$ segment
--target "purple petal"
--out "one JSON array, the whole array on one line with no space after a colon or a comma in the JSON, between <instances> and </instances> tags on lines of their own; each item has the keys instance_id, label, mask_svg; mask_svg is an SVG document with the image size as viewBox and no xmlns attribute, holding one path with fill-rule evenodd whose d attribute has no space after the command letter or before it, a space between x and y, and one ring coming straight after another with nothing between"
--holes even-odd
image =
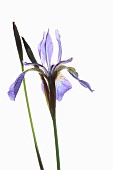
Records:
<instances>
[{"instance_id":1,"label":"purple petal","mask_svg":"<svg viewBox=\"0 0 113 170\"><path fill-rule=\"evenodd\" d=\"M68 67L68 71L74 78L78 80L80 84L86 88L87 88L92 92L95 90L92 90L90 84L87 82L79 79L79 76L75 69L71 67Z\"/></svg>"},{"instance_id":2,"label":"purple petal","mask_svg":"<svg viewBox=\"0 0 113 170\"><path fill-rule=\"evenodd\" d=\"M49 29L46 36L46 60L48 68L50 68L51 60L52 55L53 51L53 45L51 37L49 33Z\"/></svg>"},{"instance_id":3,"label":"purple petal","mask_svg":"<svg viewBox=\"0 0 113 170\"><path fill-rule=\"evenodd\" d=\"M73 59L74 58L68 58L70 59L61 61L55 65L53 66L52 71L53 71L61 65L71 62Z\"/></svg>"},{"instance_id":4,"label":"purple petal","mask_svg":"<svg viewBox=\"0 0 113 170\"><path fill-rule=\"evenodd\" d=\"M21 73L15 81L10 87L8 93L9 98L14 101L15 99L21 84L23 79L24 79L25 75L25 73Z\"/></svg>"},{"instance_id":5,"label":"purple petal","mask_svg":"<svg viewBox=\"0 0 113 170\"><path fill-rule=\"evenodd\" d=\"M35 63L33 63L23 62L23 65L26 66L39 66L41 64Z\"/></svg>"},{"instance_id":6,"label":"purple petal","mask_svg":"<svg viewBox=\"0 0 113 170\"><path fill-rule=\"evenodd\" d=\"M60 39L60 35L58 31L58 30L55 31L56 37L56 39L58 42L59 49L58 54L58 59L57 63L61 61L62 52L62 48Z\"/></svg>"},{"instance_id":7,"label":"purple petal","mask_svg":"<svg viewBox=\"0 0 113 170\"><path fill-rule=\"evenodd\" d=\"M22 63L26 66L38 66L38 67L43 69L46 75L47 74L48 76L48 71L47 70L43 65L36 63L30 63L24 62Z\"/></svg>"},{"instance_id":8,"label":"purple petal","mask_svg":"<svg viewBox=\"0 0 113 170\"><path fill-rule=\"evenodd\" d=\"M76 71L74 72L70 70L67 71L76 79L79 80L78 75L78 73Z\"/></svg>"},{"instance_id":9,"label":"purple petal","mask_svg":"<svg viewBox=\"0 0 113 170\"><path fill-rule=\"evenodd\" d=\"M65 93L72 88L72 86L70 82L64 77L60 74L57 76L57 78L55 83L56 87L56 99L59 101L61 101Z\"/></svg>"},{"instance_id":10,"label":"purple petal","mask_svg":"<svg viewBox=\"0 0 113 170\"><path fill-rule=\"evenodd\" d=\"M41 88L44 94L44 85L45 84L41 83Z\"/></svg>"},{"instance_id":11,"label":"purple petal","mask_svg":"<svg viewBox=\"0 0 113 170\"><path fill-rule=\"evenodd\" d=\"M86 88L87 88L92 92L95 90L92 90L90 84L87 82L83 80L78 80L80 84Z\"/></svg>"},{"instance_id":12,"label":"purple petal","mask_svg":"<svg viewBox=\"0 0 113 170\"><path fill-rule=\"evenodd\" d=\"M46 39L46 33L44 31L43 36L43 38L41 42L39 43L38 48L39 55L42 63L44 66L46 59L46 45L45 47Z\"/></svg>"},{"instance_id":13,"label":"purple petal","mask_svg":"<svg viewBox=\"0 0 113 170\"><path fill-rule=\"evenodd\" d=\"M67 60L59 61L61 62L57 63L57 66L61 66L60 65L68 63L72 61L74 59L72 57Z\"/></svg>"}]
</instances>

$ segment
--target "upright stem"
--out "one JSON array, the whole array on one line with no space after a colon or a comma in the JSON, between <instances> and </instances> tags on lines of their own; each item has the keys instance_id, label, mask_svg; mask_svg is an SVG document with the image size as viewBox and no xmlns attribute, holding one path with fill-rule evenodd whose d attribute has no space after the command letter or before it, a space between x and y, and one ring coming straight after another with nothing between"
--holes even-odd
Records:
<instances>
[{"instance_id":1,"label":"upright stem","mask_svg":"<svg viewBox=\"0 0 113 170\"><path fill-rule=\"evenodd\" d=\"M23 83L25 95L26 101L28 112L30 123L33 136L35 147L38 159L40 168L41 170L45 170L44 169L41 158L39 151L37 142L35 133L33 123L30 109L28 97L27 93L26 84L25 80L23 80ZM22 67L22 71L24 71L23 65Z\"/></svg>"},{"instance_id":2,"label":"upright stem","mask_svg":"<svg viewBox=\"0 0 113 170\"><path fill-rule=\"evenodd\" d=\"M52 117L53 123L54 133L55 141L56 155L57 166L57 170L60 170L60 161L59 148L58 140L57 127L56 123L56 119L55 115L53 119Z\"/></svg>"},{"instance_id":3,"label":"upright stem","mask_svg":"<svg viewBox=\"0 0 113 170\"><path fill-rule=\"evenodd\" d=\"M50 96L49 100L50 104L49 102L49 107L52 118L54 131L55 144L56 152L56 156L57 166L57 170L60 170L60 159L59 152L58 137L57 132L56 117L56 92L55 81L56 75L51 75L49 78L49 84Z\"/></svg>"}]
</instances>

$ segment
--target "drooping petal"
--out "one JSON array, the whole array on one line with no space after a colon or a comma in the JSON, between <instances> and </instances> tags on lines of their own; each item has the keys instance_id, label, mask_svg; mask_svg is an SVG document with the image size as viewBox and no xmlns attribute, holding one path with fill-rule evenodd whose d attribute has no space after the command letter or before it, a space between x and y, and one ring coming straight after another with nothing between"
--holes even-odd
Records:
<instances>
[{"instance_id":1,"label":"drooping petal","mask_svg":"<svg viewBox=\"0 0 113 170\"><path fill-rule=\"evenodd\" d=\"M77 73L75 68L72 67L68 67L67 69L70 74L76 79L79 80L78 75L78 73Z\"/></svg>"},{"instance_id":2,"label":"drooping petal","mask_svg":"<svg viewBox=\"0 0 113 170\"><path fill-rule=\"evenodd\" d=\"M50 68L51 63L51 59L53 51L53 45L51 37L49 33L49 29L46 36L46 60L48 68Z\"/></svg>"},{"instance_id":3,"label":"drooping petal","mask_svg":"<svg viewBox=\"0 0 113 170\"><path fill-rule=\"evenodd\" d=\"M61 74L59 74L56 79L55 85L56 87L56 99L59 101L61 101L65 93L72 88L72 86L70 82Z\"/></svg>"},{"instance_id":4,"label":"drooping petal","mask_svg":"<svg viewBox=\"0 0 113 170\"><path fill-rule=\"evenodd\" d=\"M78 74L75 69L76 68L70 67L68 67L67 71L68 69L68 71L74 78L78 80L80 84L86 88L87 88L92 92L95 90L92 90L90 84L87 82L83 80L80 80L78 76Z\"/></svg>"},{"instance_id":5,"label":"drooping petal","mask_svg":"<svg viewBox=\"0 0 113 170\"><path fill-rule=\"evenodd\" d=\"M86 88L87 88L92 92L95 90L92 90L90 84L87 82L83 80L79 80L81 79L78 80L80 84Z\"/></svg>"},{"instance_id":6,"label":"drooping petal","mask_svg":"<svg viewBox=\"0 0 113 170\"><path fill-rule=\"evenodd\" d=\"M10 87L8 93L9 98L14 101L18 92L22 82L25 76L25 73L21 73L15 81Z\"/></svg>"},{"instance_id":7,"label":"drooping petal","mask_svg":"<svg viewBox=\"0 0 113 170\"><path fill-rule=\"evenodd\" d=\"M60 35L58 31L58 30L55 31L56 39L58 42L59 49L58 54L58 58L57 62L58 64L61 60L62 52L62 48L61 44Z\"/></svg>"}]
</instances>

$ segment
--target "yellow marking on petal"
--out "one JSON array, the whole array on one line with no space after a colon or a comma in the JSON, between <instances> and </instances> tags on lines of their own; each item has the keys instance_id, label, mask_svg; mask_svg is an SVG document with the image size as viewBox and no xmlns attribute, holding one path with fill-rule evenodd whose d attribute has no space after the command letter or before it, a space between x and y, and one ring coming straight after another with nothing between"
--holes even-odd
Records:
<instances>
[{"instance_id":1,"label":"yellow marking on petal","mask_svg":"<svg viewBox=\"0 0 113 170\"><path fill-rule=\"evenodd\" d=\"M55 80L56 83L60 81L62 81L60 80L64 78L65 77L61 74L62 73L58 74L56 79Z\"/></svg>"},{"instance_id":2,"label":"yellow marking on petal","mask_svg":"<svg viewBox=\"0 0 113 170\"><path fill-rule=\"evenodd\" d=\"M58 66L55 70L55 72L59 73L61 70L66 69L67 69L67 66L61 65L62 66Z\"/></svg>"},{"instance_id":3,"label":"yellow marking on petal","mask_svg":"<svg viewBox=\"0 0 113 170\"><path fill-rule=\"evenodd\" d=\"M69 67L67 68L69 72L70 71L74 73L76 73L76 69L73 67Z\"/></svg>"}]
</instances>

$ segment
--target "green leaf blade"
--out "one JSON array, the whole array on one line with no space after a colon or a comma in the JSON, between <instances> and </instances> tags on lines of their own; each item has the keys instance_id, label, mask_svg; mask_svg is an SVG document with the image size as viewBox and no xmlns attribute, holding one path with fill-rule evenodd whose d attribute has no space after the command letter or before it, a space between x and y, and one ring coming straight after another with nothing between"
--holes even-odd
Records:
<instances>
[{"instance_id":1,"label":"green leaf blade","mask_svg":"<svg viewBox=\"0 0 113 170\"><path fill-rule=\"evenodd\" d=\"M22 65L23 57L23 52L21 40L17 27L14 21L13 23L13 30L16 44L18 53L19 54L19 58Z\"/></svg>"},{"instance_id":2,"label":"green leaf blade","mask_svg":"<svg viewBox=\"0 0 113 170\"><path fill-rule=\"evenodd\" d=\"M29 58L32 63L37 63L37 62L32 51L30 47L23 37L22 36L23 43L27 54Z\"/></svg>"}]
</instances>

